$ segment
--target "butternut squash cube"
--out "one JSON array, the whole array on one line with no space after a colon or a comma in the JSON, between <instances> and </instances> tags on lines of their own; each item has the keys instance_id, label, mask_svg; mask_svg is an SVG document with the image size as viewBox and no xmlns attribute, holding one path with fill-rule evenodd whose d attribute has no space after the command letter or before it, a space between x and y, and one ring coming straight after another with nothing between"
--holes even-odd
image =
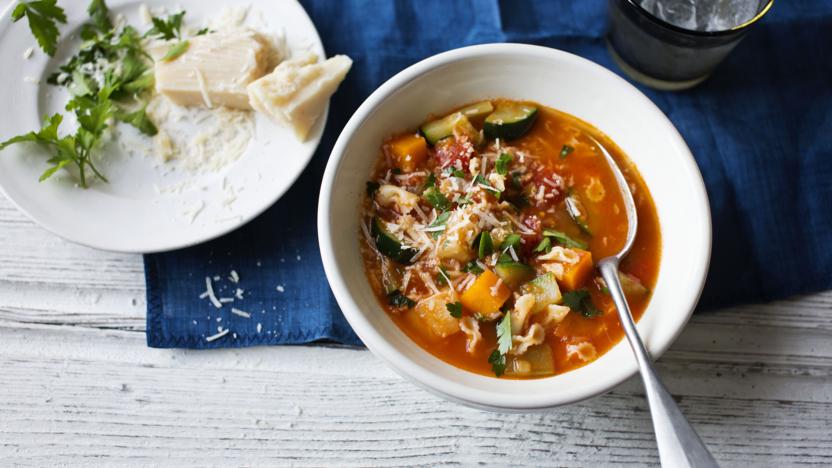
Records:
<instances>
[{"instance_id":1,"label":"butternut squash cube","mask_svg":"<svg viewBox=\"0 0 832 468\"><path fill-rule=\"evenodd\" d=\"M478 312L482 314L489 314L498 311L503 304L512 295L511 291L496 274L489 270L485 270L463 293L459 298L465 308L473 312Z\"/></svg>"},{"instance_id":2,"label":"butternut squash cube","mask_svg":"<svg viewBox=\"0 0 832 468\"><path fill-rule=\"evenodd\" d=\"M559 282L561 287L566 291L570 291L578 289L589 279L592 274L594 269L594 265L591 252L578 249L572 249L579 257L579 261L573 264L563 263L564 270Z\"/></svg>"},{"instance_id":3,"label":"butternut squash cube","mask_svg":"<svg viewBox=\"0 0 832 468\"><path fill-rule=\"evenodd\" d=\"M394 160L396 167L406 173L414 171L422 165L427 158L428 154L427 141L420 135L409 134L396 137L388 143L388 149Z\"/></svg>"}]
</instances>

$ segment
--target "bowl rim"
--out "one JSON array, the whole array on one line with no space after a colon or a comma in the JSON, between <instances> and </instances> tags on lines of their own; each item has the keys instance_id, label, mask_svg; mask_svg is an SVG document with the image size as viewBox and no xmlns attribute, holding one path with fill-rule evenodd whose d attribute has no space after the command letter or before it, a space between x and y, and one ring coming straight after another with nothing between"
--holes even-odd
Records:
<instances>
[{"instance_id":1,"label":"bowl rim","mask_svg":"<svg viewBox=\"0 0 832 468\"><path fill-rule=\"evenodd\" d=\"M548 59L569 60L603 74L633 94L649 112L665 124L669 135L674 140L695 188L691 196L705 215L700 225L703 255L697 265L690 265L699 275L698 283L687 288L684 302L689 309L674 316L673 332L663 336L651 336L651 340L645 344L654 359L658 358L680 334L691 315L702 293L709 265L712 246L712 231L710 207L702 175L686 143L673 124L655 104L633 85L611 71L587 59L557 49L535 45L508 43L496 43L469 46L451 50L429 57L402 70L377 88L359 107L344 127L332 150L322 179L318 205L318 235L320 252L326 276L338 304L353 329L368 349L400 375L431 392L447 399L477 408L502 411L524 411L551 408L577 402L606 392L633 376L638 370L635 357L610 372L611 379L579 392L568 394L549 394L533 397L523 394L505 395L471 387L438 375L414 363L375 329L354 300L339 270L333 246L333 235L331 223L331 200L336 191L334 182L346 150L354 134L386 99L405 85L433 70L458 61L486 56L523 55Z\"/></svg>"}]
</instances>

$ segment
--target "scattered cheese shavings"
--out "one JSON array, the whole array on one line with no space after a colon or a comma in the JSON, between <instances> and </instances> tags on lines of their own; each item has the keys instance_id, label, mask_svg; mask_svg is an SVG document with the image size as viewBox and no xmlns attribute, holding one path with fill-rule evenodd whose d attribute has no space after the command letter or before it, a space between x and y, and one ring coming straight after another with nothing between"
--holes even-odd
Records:
<instances>
[{"instance_id":1,"label":"scattered cheese shavings","mask_svg":"<svg viewBox=\"0 0 832 468\"><path fill-rule=\"evenodd\" d=\"M229 303L234 302L234 298L224 297L219 298L219 300L220 303Z\"/></svg>"},{"instance_id":2,"label":"scattered cheese shavings","mask_svg":"<svg viewBox=\"0 0 832 468\"><path fill-rule=\"evenodd\" d=\"M235 298L236 298L241 300L245 298L243 296L244 290L240 288L237 288L235 292Z\"/></svg>"},{"instance_id":3,"label":"scattered cheese shavings","mask_svg":"<svg viewBox=\"0 0 832 468\"><path fill-rule=\"evenodd\" d=\"M206 286L206 290L207 296L212 303L217 309L222 308L222 304L217 298L214 292L213 285L210 277L205 277Z\"/></svg>"},{"instance_id":4,"label":"scattered cheese shavings","mask_svg":"<svg viewBox=\"0 0 832 468\"><path fill-rule=\"evenodd\" d=\"M30 76L24 76L23 79L24 82L28 83L37 84L40 82L38 78Z\"/></svg>"},{"instance_id":5,"label":"scattered cheese shavings","mask_svg":"<svg viewBox=\"0 0 832 468\"><path fill-rule=\"evenodd\" d=\"M286 290L285 289L282 285L278 285L276 288L277 291L282 293Z\"/></svg>"},{"instance_id":6,"label":"scattered cheese shavings","mask_svg":"<svg viewBox=\"0 0 832 468\"><path fill-rule=\"evenodd\" d=\"M260 323L258 323L256 327L256 330L258 334L261 333L262 329L262 324Z\"/></svg>"},{"instance_id":7,"label":"scattered cheese shavings","mask_svg":"<svg viewBox=\"0 0 832 468\"><path fill-rule=\"evenodd\" d=\"M30 59L33 55L34 51L34 47L30 47L26 49L22 55L23 59L26 60Z\"/></svg>"},{"instance_id":8,"label":"scattered cheese shavings","mask_svg":"<svg viewBox=\"0 0 832 468\"><path fill-rule=\"evenodd\" d=\"M248 312L235 308L232 307L231 310L232 314L240 316L246 318L250 318L251 314Z\"/></svg>"},{"instance_id":9,"label":"scattered cheese shavings","mask_svg":"<svg viewBox=\"0 0 832 468\"><path fill-rule=\"evenodd\" d=\"M236 270L232 270L230 271L229 280L233 283L239 283L240 278Z\"/></svg>"},{"instance_id":10,"label":"scattered cheese shavings","mask_svg":"<svg viewBox=\"0 0 832 468\"><path fill-rule=\"evenodd\" d=\"M211 342L221 338L228 334L231 330L225 329L213 335L206 337L205 340L207 342Z\"/></svg>"}]
</instances>

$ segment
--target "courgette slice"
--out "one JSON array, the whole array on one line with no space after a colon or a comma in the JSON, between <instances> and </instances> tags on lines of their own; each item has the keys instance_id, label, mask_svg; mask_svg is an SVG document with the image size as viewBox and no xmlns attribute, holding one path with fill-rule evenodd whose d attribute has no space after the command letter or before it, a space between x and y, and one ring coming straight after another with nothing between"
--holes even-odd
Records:
<instances>
[{"instance_id":1,"label":"courgette slice","mask_svg":"<svg viewBox=\"0 0 832 468\"><path fill-rule=\"evenodd\" d=\"M515 289L535 277L535 270L531 267L523 263L511 261L513 262L498 263L495 267L495 273L504 281L502 282L512 289Z\"/></svg>"},{"instance_id":2,"label":"courgette slice","mask_svg":"<svg viewBox=\"0 0 832 468\"><path fill-rule=\"evenodd\" d=\"M460 111L451 114L441 119L432 121L422 126L420 130L428 142L432 145L434 145L443 139L454 135L455 131L460 134L466 135L477 145L480 139L479 133L470 122L466 116Z\"/></svg>"},{"instance_id":3,"label":"courgette slice","mask_svg":"<svg viewBox=\"0 0 832 468\"><path fill-rule=\"evenodd\" d=\"M555 275L551 271L537 277L523 286L523 292L533 294L535 298L535 303L532 309L532 313L536 313L544 309L551 304L556 304L560 302L562 297Z\"/></svg>"},{"instance_id":4,"label":"courgette slice","mask_svg":"<svg viewBox=\"0 0 832 468\"><path fill-rule=\"evenodd\" d=\"M474 119L485 116L493 112L494 108L493 104L489 101L483 101L471 105L464 108L458 111L469 119Z\"/></svg>"},{"instance_id":5,"label":"courgette slice","mask_svg":"<svg viewBox=\"0 0 832 468\"><path fill-rule=\"evenodd\" d=\"M402 241L398 239L391 233L386 228L378 217L374 217L372 221L371 234L379 252L397 262L404 264L410 264L418 251L410 247L405 246Z\"/></svg>"},{"instance_id":6,"label":"courgette slice","mask_svg":"<svg viewBox=\"0 0 832 468\"><path fill-rule=\"evenodd\" d=\"M538 108L530 105L517 103L506 103L498 106L496 110L485 118L483 130L488 138L499 138L507 140L511 140L519 138L529 131L536 121L538 114Z\"/></svg>"},{"instance_id":7,"label":"courgette slice","mask_svg":"<svg viewBox=\"0 0 832 468\"><path fill-rule=\"evenodd\" d=\"M548 344L544 344L536 345L529 347L525 354L518 356L508 355L505 370L505 375L516 377L543 377L555 374L555 366L552 351Z\"/></svg>"}]
</instances>

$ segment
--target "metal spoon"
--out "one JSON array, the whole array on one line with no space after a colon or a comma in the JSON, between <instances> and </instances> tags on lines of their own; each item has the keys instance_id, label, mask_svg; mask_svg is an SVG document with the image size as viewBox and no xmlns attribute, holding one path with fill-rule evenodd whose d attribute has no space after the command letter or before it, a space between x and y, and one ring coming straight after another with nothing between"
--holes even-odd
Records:
<instances>
[{"instance_id":1,"label":"metal spoon","mask_svg":"<svg viewBox=\"0 0 832 468\"><path fill-rule=\"evenodd\" d=\"M596 140L595 143L604 155L615 177L623 199L628 219L628 231L625 246L615 255L601 259L598 263L599 268L616 306L622 326L637 360L651 412L661 464L665 467L715 467L719 466L707 448L678 407L670 394L660 380L653 366L649 355L638 333L619 280L619 263L629 252L636 236L638 219L634 200L627 183L617 164L606 149Z\"/></svg>"}]
</instances>

